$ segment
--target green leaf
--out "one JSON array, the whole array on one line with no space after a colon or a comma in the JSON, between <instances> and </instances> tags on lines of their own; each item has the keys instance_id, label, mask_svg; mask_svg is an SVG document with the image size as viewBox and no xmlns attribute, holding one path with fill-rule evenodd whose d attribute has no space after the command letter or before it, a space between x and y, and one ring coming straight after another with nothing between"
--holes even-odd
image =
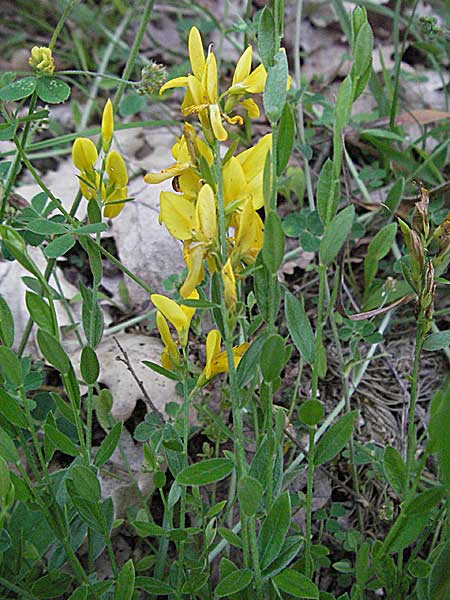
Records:
<instances>
[{"instance_id":1,"label":"green leaf","mask_svg":"<svg viewBox=\"0 0 450 600\"><path fill-rule=\"evenodd\" d=\"M63 234L67 233L67 227L61 223L53 220L49 220L41 218L36 219L32 220L27 224L27 229L32 232L44 235Z\"/></svg>"},{"instance_id":2,"label":"green leaf","mask_svg":"<svg viewBox=\"0 0 450 600\"><path fill-rule=\"evenodd\" d=\"M228 476L234 468L234 464L232 460L225 458L214 458L212 459L207 459L189 466L182 470L176 477L176 482L181 485L188 485L192 486L197 485L205 485L219 481Z\"/></svg>"},{"instance_id":3,"label":"green leaf","mask_svg":"<svg viewBox=\"0 0 450 600\"><path fill-rule=\"evenodd\" d=\"M260 482L256 479L248 475L247 475L239 480L237 492L241 510L246 516L250 517L254 516L258 509L263 493L263 488Z\"/></svg>"},{"instance_id":4,"label":"green leaf","mask_svg":"<svg viewBox=\"0 0 450 600\"><path fill-rule=\"evenodd\" d=\"M333 425L329 428L318 442L314 452L314 463L317 467L333 459L345 446L352 435L354 424L358 415L358 411L352 411L343 416Z\"/></svg>"},{"instance_id":5,"label":"green leaf","mask_svg":"<svg viewBox=\"0 0 450 600\"><path fill-rule=\"evenodd\" d=\"M238 383L240 388L244 387L253 377L259 363L262 348L267 336L266 332L262 332L251 344L242 357L237 368L237 375Z\"/></svg>"},{"instance_id":6,"label":"green leaf","mask_svg":"<svg viewBox=\"0 0 450 600\"><path fill-rule=\"evenodd\" d=\"M403 177L402 177L396 181L391 188L388 193L386 200L384 204L391 214L394 214L401 200L403 194L404 186L405 182Z\"/></svg>"},{"instance_id":7,"label":"green leaf","mask_svg":"<svg viewBox=\"0 0 450 600\"><path fill-rule=\"evenodd\" d=\"M38 345L44 357L48 363L56 368L62 374L68 374L70 367L70 362L66 353L57 339L53 336L42 329L39 329L36 336Z\"/></svg>"},{"instance_id":8,"label":"green leaf","mask_svg":"<svg viewBox=\"0 0 450 600\"><path fill-rule=\"evenodd\" d=\"M280 176L283 172L287 165L294 145L295 131L295 120L292 109L288 102L286 102L283 109L279 125L277 140L277 175Z\"/></svg>"},{"instance_id":9,"label":"green leaf","mask_svg":"<svg viewBox=\"0 0 450 600\"><path fill-rule=\"evenodd\" d=\"M330 197L333 178L333 161L328 158L323 165L320 173L317 188L317 209L322 222L324 225L328 225L328 220L334 217L337 207L335 199ZM328 209L329 204L332 204L334 208ZM327 216L329 211L329 219Z\"/></svg>"},{"instance_id":10,"label":"green leaf","mask_svg":"<svg viewBox=\"0 0 450 600\"><path fill-rule=\"evenodd\" d=\"M14 322L11 311L5 299L0 294L0 343L5 346L10 347L13 345L14 339Z\"/></svg>"},{"instance_id":11,"label":"green leaf","mask_svg":"<svg viewBox=\"0 0 450 600\"><path fill-rule=\"evenodd\" d=\"M369 563L369 557L370 547L368 542L364 542L358 550L356 554L355 573L356 577L356 581L359 586L364 587L369 578L370 574Z\"/></svg>"},{"instance_id":12,"label":"green leaf","mask_svg":"<svg viewBox=\"0 0 450 600\"><path fill-rule=\"evenodd\" d=\"M121 569L117 582L114 595L114 600L131 600L133 596L135 580L135 572L134 565L132 559L129 559L124 565Z\"/></svg>"},{"instance_id":13,"label":"green leaf","mask_svg":"<svg viewBox=\"0 0 450 600\"><path fill-rule=\"evenodd\" d=\"M145 590L147 593L152 594L170 595L176 593L176 590L164 582L154 577L138 576L135 580L135 586L136 588Z\"/></svg>"},{"instance_id":14,"label":"green leaf","mask_svg":"<svg viewBox=\"0 0 450 600\"><path fill-rule=\"evenodd\" d=\"M63 597L64 593L68 588L72 581L72 577L69 575L60 571L51 571L33 583L31 590L34 597L38 599L46 599L59 598Z\"/></svg>"},{"instance_id":15,"label":"green leaf","mask_svg":"<svg viewBox=\"0 0 450 600\"><path fill-rule=\"evenodd\" d=\"M70 95L71 90L68 84L61 80L55 77L44 76L38 79L36 90L39 97L43 102L51 104L56 104L64 102Z\"/></svg>"},{"instance_id":16,"label":"green leaf","mask_svg":"<svg viewBox=\"0 0 450 600\"><path fill-rule=\"evenodd\" d=\"M100 371L100 367L97 356L93 348L89 346L85 346L82 351L80 361L80 368L81 374L85 382L89 385L93 385L97 381Z\"/></svg>"},{"instance_id":17,"label":"green leaf","mask_svg":"<svg viewBox=\"0 0 450 600\"><path fill-rule=\"evenodd\" d=\"M285 350L285 341L279 334L272 334L265 340L260 357L260 367L265 381L272 382L279 376L286 363Z\"/></svg>"},{"instance_id":18,"label":"green leaf","mask_svg":"<svg viewBox=\"0 0 450 600\"><path fill-rule=\"evenodd\" d=\"M10 473L9 468L4 458L0 456L0 501L4 502L4 500L8 495L10 490L11 484Z\"/></svg>"},{"instance_id":19,"label":"green leaf","mask_svg":"<svg viewBox=\"0 0 450 600\"><path fill-rule=\"evenodd\" d=\"M91 501L99 501L101 498L101 487L96 475L91 468L84 466L76 465L71 468L71 475L77 494Z\"/></svg>"},{"instance_id":20,"label":"green leaf","mask_svg":"<svg viewBox=\"0 0 450 600\"><path fill-rule=\"evenodd\" d=\"M286 321L289 333L294 343L301 355L308 364L312 365L314 358L314 349L315 341L311 325L303 305L303 301L299 300L289 292L286 292L285 299L285 311Z\"/></svg>"},{"instance_id":21,"label":"green leaf","mask_svg":"<svg viewBox=\"0 0 450 600\"><path fill-rule=\"evenodd\" d=\"M317 600L319 599L319 591L316 585L311 580L294 569L288 568L283 571L274 577L273 580L274 584L282 591L292 595L297 598L303 598Z\"/></svg>"},{"instance_id":22,"label":"green leaf","mask_svg":"<svg viewBox=\"0 0 450 600\"><path fill-rule=\"evenodd\" d=\"M72 232L76 234L82 234L84 235L108 231L108 225L105 223L91 223L78 227L72 228Z\"/></svg>"},{"instance_id":23,"label":"green leaf","mask_svg":"<svg viewBox=\"0 0 450 600\"><path fill-rule=\"evenodd\" d=\"M36 87L36 77L27 77L9 84L0 89L0 100L5 101L15 101L24 99L31 95L34 91Z\"/></svg>"},{"instance_id":24,"label":"green leaf","mask_svg":"<svg viewBox=\"0 0 450 600\"><path fill-rule=\"evenodd\" d=\"M145 366L146 366L157 373L166 377L169 379L176 381L179 381L179 377L174 373L155 363L151 361L142 361Z\"/></svg>"},{"instance_id":25,"label":"green leaf","mask_svg":"<svg viewBox=\"0 0 450 600\"><path fill-rule=\"evenodd\" d=\"M8 434L4 429L0 428L0 454L6 461L14 464L19 461L19 457L14 443L11 439Z\"/></svg>"},{"instance_id":26,"label":"green leaf","mask_svg":"<svg viewBox=\"0 0 450 600\"><path fill-rule=\"evenodd\" d=\"M23 382L23 375L20 361L16 354L9 348L5 346L0 346L0 371L3 375L13 386L20 387Z\"/></svg>"},{"instance_id":27,"label":"green leaf","mask_svg":"<svg viewBox=\"0 0 450 600\"><path fill-rule=\"evenodd\" d=\"M320 258L321 264L326 265L330 264L336 256L350 233L355 214L355 210L353 205L349 205L336 215L334 217L326 228L320 246Z\"/></svg>"},{"instance_id":28,"label":"green leaf","mask_svg":"<svg viewBox=\"0 0 450 600\"><path fill-rule=\"evenodd\" d=\"M53 331L53 321L50 307L46 301L40 296L30 291L26 291L25 299L27 308L32 319L38 326L40 328L50 333Z\"/></svg>"},{"instance_id":29,"label":"green leaf","mask_svg":"<svg viewBox=\"0 0 450 600\"><path fill-rule=\"evenodd\" d=\"M280 50L274 55L274 64L267 69L267 77L263 97L263 104L266 115L271 124L275 124L280 119L287 95L288 71L288 67L286 55L284 51Z\"/></svg>"},{"instance_id":30,"label":"green leaf","mask_svg":"<svg viewBox=\"0 0 450 600\"><path fill-rule=\"evenodd\" d=\"M450 330L441 331L430 335L424 340L423 349L429 351L435 351L444 349L450 346Z\"/></svg>"},{"instance_id":31,"label":"green leaf","mask_svg":"<svg viewBox=\"0 0 450 600\"><path fill-rule=\"evenodd\" d=\"M267 322L274 322L278 310L281 298L280 286L277 280L265 265L263 261L262 252L260 252L255 263L255 269L253 273L255 293L258 307L262 315Z\"/></svg>"},{"instance_id":32,"label":"green leaf","mask_svg":"<svg viewBox=\"0 0 450 600\"><path fill-rule=\"evenodd\" d=\"M283 546L291 521L291 514L290 497L288 492L285 492L279 496L272 506L261 528L258 538L258 544L261 569L267 568L278 556Z\"/></svg>"},{"instance_id":33,"label":"green leaf","mask_svg":"<svg viewBox=\"0 0 450 600\"><path fill-rule=\"evenodd\" d=\"M182 298L179 303L186 306L191 307L198 309L220 308L220 305L210 301L201 299L195 300L197 299L186 299Z\"/></svg>"},{"instance_id":34,"label":"green leaf","mask_svg":"<svg viewBox=\"0 0 450 600\"><path fill-rule=\"evenodd\" d=\"M57 258L64 255L74 246L76 242L72 234L67 234L59 237L49 243L44 249L44 253L47 258Z\"/></svg>"},{"instance_id":35,"label":"green leaf","mask_svg":"<svg viewBox=\"0 0 450 600\"><path fill-rule=\"evenodd\" d=\"M243 569L241 570L236 570L231 573L219 581L214 591L216 596L220 598L224 597L228 597L232 594L234 594L246 588L252 580L253 576L251 569Z\"/></svg>"},{"instance_id":36,"label":"green leaf","mask_svg":"<svg viewBox=\"0 0 450 600\"><path fill-rule=\"evenodd\" d=\"M298 415L301 422L312 427L316 425L322 421L324 414L324 409L322 403L317 400L310 399L302 402L299 408Z\"/></svg>"},{"instance_id":37,"label":"green leaf","mask_svg":"<svg viewBox=\"0 0 450 600\"><path fill-rule=\"evenodd\" d=\"M356 79L361 79L365 74L372 62L373 34L370 25L366 21L361 27L357 35L354 50L353 49L354 63L352 69L352 75L356 81Z\"/></svg>"},{"instance_id":38,"label":"green leaf","mask_svg":"<svg viewBox=\"0 0 450 600\"><path fill-rule=\"evenodd\" d=\"M119 111L121 116L124 117L132 116L138 113L143 110L146 106L147 101L145 96L140 95L136 93L128 93L122 100L120 104Z\"/></svg>"},{"instance_id":39,"label":"green leaf","mask_svg":"<svg viewBox=\"0 0 450 600\"><path fill-rule=\"evenodd\" d=\"M280 218L275 211L270 211L266 218L264 228L264 239L262 251L262 256L264 264L273 275L277 272L281 265L284 257L285 238Z\"/></svg>"},{"instance_id":40,"label":"green leaf","mask_svg":"<svg viewBox=\"0 0 450 600\"><path fill-rule=\"evenodd\" d=\"M272 578L289 565L299 552L303 542L303 540L297 536L291 536L286 538L282 548L277 558L271 563L269 567L262 572L263 579L267 578L268 579Z\"/></svg>"},{"instance_id":41,"label":"green leaf","mask_svg":"<svg viewBox=\"0 0 450 600\"><path fill-rule=\"evenodd\" d=\"M399 452L394 447L387 446L384 453L383 464L387 479L392 488L399 498L403 498L406 492L407 484L407 476L405 464Z\"/></svg>"},{"instance_id":42,"label":"green leaf","mask_svg":"<svg viewBox=\"0 0 450 600\"><path fill-rule=\"evenodd\" d=\"M240 549L244 548L243 547L243 544L241 538L236 534L232 531L228 529L223 527L219 527L218 530L219 535L230 544Z\"/></svg>"},{"instance_id":43,"label":"green leaf","mask_svg":"<svg viewBox=\"0 0 450 600\"><path fill-rule=\"evenodd\" d=\"M106 463L116 448L119 442L121 434L122 428L122 422L117 422L102 442L95 456L94 461L95 466L99 467Z\"/></svg>"},{"instance_id":44,"label":"green leaf","mask_svg":"<svg viewBox=\"0 0 450 600\"><path fill-rule=\"evenodd\" d=\"M392 141L405 142L404 136L395 133L391 131L380 129L365 129L360 132L360 136L369 136L382 139L386 139Z\"/></svg>"},{"instance_id":45,"label":"green leaf","mask_svg":"<svg viewBox=\"0 0 450 600\"><path fill-rule=\"evenodd\" d=\"M341 131L346 126L350 119L353 100L353 92L352 79L350 74L348 74L341 84L338 91L336 103L335 116L336 127Z\"/></svg>"},{"instance_id":46,"label":"green leaf","mask_svg":"<svg viewBox=\"0 0 450 600\"><path fill-rule=\"evenodd\" d=\"M383 227L370 242L368 248L368 253L375 257L378 260L383 259L390 251L397 232L397 223L390 223Z\"/></svg>"},{"instance_id":47,"label":"green leaf","mask_svg":"<svg viewBox=\"0 0 450 600\"><path fill-rule=\"evenodd\" d=\"M273 65L274 57L276 48L275 31L275 25L272 11L267 6L262 9L258 25L258 34L257 38L258 44L258 50L263 64L266 70Z\"/></svg>"},{"instance_id":48,"label":"green leaf","mask_svg":"<svg viewBox=\"0 0 450 600\"><path fill-rule=\"evenodd\" d=\"M432 567L428 583L428 596L429 600L441 600L450 597L450 541L448 541L443 546L436 559Z\"/></svg>"},{"instance_id":49,"label":"green leaf","mask_svg":"<svg viewBox=\"0 0 450 600\"><path fill-rule=\"evenodd\" d=\"M27 428L27 421L24 415L23 411L19 405L17 400L11 396L4 390L0 389L0 411L7 420L14 425L23 428Z\"/></svg>"},{"instance_id":50,"label":"green leaf","mask_svg":"<svg viewBox=\"0 0 450 600\"><path fill-rule=\"evenodd\" d=\"M80 451L79 447L70 440L66 435L48 423L44 425L45 436L46 435L51 443L65 454L69 455L74 457L79 455Z\"/></svg>"}]
</instances>

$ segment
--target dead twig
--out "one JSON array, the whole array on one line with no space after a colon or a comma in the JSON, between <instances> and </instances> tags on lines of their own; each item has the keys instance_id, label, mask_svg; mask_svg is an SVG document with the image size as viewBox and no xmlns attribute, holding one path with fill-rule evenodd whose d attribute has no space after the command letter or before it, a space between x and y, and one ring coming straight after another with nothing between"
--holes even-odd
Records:
<instances>
[{"instance_id":1,"label":"dead twig","mask_svg":"<svg viewBox=\"0 0 450 600\"><path fill-rule=\"evenodd\" d=\"M138 377L133 367L126 351L114 335L113 338L121 353L122 353L122 357L117 357L117 359L125 364L128 370L131 374L133 378L136 382L143 395L144 400L148 406L153 412L157 414L163 424L165 421L163 415L157 408L154 404L149 395L142 381Z\"/></svg>"}]
</instances>

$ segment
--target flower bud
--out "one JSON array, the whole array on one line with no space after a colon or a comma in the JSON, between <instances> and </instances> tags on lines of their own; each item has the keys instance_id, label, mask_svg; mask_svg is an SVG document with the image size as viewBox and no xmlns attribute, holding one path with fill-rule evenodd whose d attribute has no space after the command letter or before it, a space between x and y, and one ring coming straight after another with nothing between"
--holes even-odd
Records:
<instances>
[{"instance_id":1,"label":"flower bud","mask_svg":"<svg viewBox=\"0 0 450 600\"><path fill-rule=\"evenodd\" d=\"M103 110L101 130L102 142L102 147L105 153L108 151L110 146L114 130L114 122L113 107L110 99L108 99Z\"/></svg>"}]
</instances>

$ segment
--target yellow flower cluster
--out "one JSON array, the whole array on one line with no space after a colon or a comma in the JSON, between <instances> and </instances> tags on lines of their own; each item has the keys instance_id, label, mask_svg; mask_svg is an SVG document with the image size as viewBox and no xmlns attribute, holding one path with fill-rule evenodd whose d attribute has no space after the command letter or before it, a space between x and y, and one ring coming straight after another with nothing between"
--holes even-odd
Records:
<instances>
[{"instance_id":1,"label":"yellow flower cluster","mask_svg":"<svg viewBox=\"0 0 450 600\"><path fill-rule=\"evenodd\" d=\"M189 34L188 47L192 73L187 76L174 78L161 87L160 94L169 89L183 87L187 89L181 108L184 115L197 114L207 139L210 141L214 139L225 141L229 135L223 125L223 120L231 124L243 124L243 119L240 115L230 116L230 112L239 104L247 111L249 117L254 118L259 117L259 108L249 95L263 92L267 74L264 66L260 65L252 71L252 46L248 47L237 62L231 86L219 97L217 64L214 52L209 50L206 59L200 32L196 27L192 27ZM223 109L220 103L224 103Z\"/></svg>"},{"instance_id":2,"label":"yellow flower cluster","mask_svg":"<svg viewBox=\"0 0 450 600\"><path fill-rule=\"evenodd\" d=\"M272 143L271 135L266 135L254 146L235 155L229 151L223 160L217 160L217 143L228 139L226 124L242 124L242 116L230 114L239 105L245 109L251 118L259 115L258 105L249 96L263 91L267 73L262 65L252 70L252 47L247 48L236 65L231 85L223 94L219 95L217 66L214 53L209 51L206 57L199 31L194 26L189 33L189 52L192 74L174 79L163 85L160 92L177 87L187 87L181 108L184 115L197 114L204 138L199 137L191 124L185 123L182 136L177 140L172 149L174 163L159 173L148 173L144 178L146 183L155 185L171 178L174 191L161 191L159 222L163 223L172 236L183 243L183 254L188 273L180 289L180 296L185 299L198 299L197 286L203 281L206 264L210 274L219 272L222 278L225 305L230 316L234 315L237 300L236 279L245 266L255 261L263 242L263 223L257 211L264 205L263 190L263 175L265 162ZM160 295L152 295L152 301L158 310L157 325L164 344L162 363L165 368L174 369L180 365L179 346L185 348L192 310ZM203 383L216 374L227 371L227 354L220 351L221 339L218 330L211 330L207 337L206 366L199 381ZM225 221L219 225L218 196L220 192L223 203ZM248 345L244 344L233 349L236 365ZM178 336L178 347L171 337L167 320L175 327ZM225 233L225 247L221 247L220 230Z\"/></svg>"},{"instance_id":3,"label":"yellow flower cluster","mask_svg":"<svg viewBox=\"0 0 450 600\"><path fill-rule=\"evenodd\" d=\"M31 51L31 55L28 62L35 69L40 72L45 74L52 75L54 72L55 67L51 49L47 47L42 47L34 46Z\"/></svg>"},{"instance_id":4,"label":"yellow flower cluster","mask_svg":"<svg viewBox=\"0 0 450 600\"><path fill-rule=\"evenodd\" d=\"M190 324L195 312L195 308L178 304L168 297L158 294L152 294L151 299L157 310L156 319L157 327L164 345L161 360L162 366L169 370L175 370L180 364L181 359L178 347L185 348L187 344ZM221 335L217 329L209 331L206 342L206 365L197 383L198 387L203 385L217 374L228 372L227 352L221 350ZM248 347L247 342L233 348L233 354L235 366L239 364L241 358ZM168 321L173 325L177 334L177 342L175 342L169 330ZM188 298L195 300L200 297L196 289Z\"/></svg>"},{"instance_id":5,"label":"yellow flower cluster","mask_svg":"<svg viewBox=\"0 0 450 600\"><path fill-rule=\"evenodd\" d=\"M102 146L105 155L100 171L95 166L99 157L95 144L88 138L76 138L72 148L72 159L75 166L79 171L80 192L88 201L100 201L104 207L103 215L107 218L112 218L118 215L122 210L127 194L128 175L125 163L121 155L115 150L109 151L111 145L114 129L114 119L112 102L108 99L103 111L101 132Z\"/></svg>"}]
</instances>

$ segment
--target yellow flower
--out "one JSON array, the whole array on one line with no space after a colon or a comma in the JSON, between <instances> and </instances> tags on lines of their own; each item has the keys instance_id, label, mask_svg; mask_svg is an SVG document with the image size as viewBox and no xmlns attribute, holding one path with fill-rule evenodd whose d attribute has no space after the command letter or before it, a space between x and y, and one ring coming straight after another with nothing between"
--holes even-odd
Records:
<instances>
[{"instance_id":1,"label":"yellow flower","mask_svg":"<svg viewBox=\"0 0 450 600\"><path fill-rule=\"evenodd\" d=\"M250 198L245 204L243 211L237 217L237 234L235 237L235 247L232 253L237 257L238 261L242 261L247 264L251 264L255 261L258 254L262 247L263 241L263 223L259 215L255 210Z\"/></svg>"},{"instance_id":2,"label":"yellow flower","mask_svg":"<svg viewBox=\"0 0 450 600\"><path fill-rule=\"evenodd\" d=\"M151 184L157 184L171 178L177 177L177 188L192 199L197 195L200 185L200 175L198 171L198 164L200 157L203 157L210 166L213 161L213 156L211 151L204 141L197 136L192 125L185 123L182 137L176 142L172 148L172 154L176 162L159 173L148 173L144 178L145 182Z\"/></svg>"},{"instance_id":3,"label":"yellow flower","mask_svg":"<svg viewBox=\"0 0 450 600\"><path fill-rule=\"evenodd\" d=\"M230 256L222 269L222 278L224 286L224 295L225 303L227 310L234 311L237 299L236 290L236 284L235 275L233 270Z\"/></svg>"},{"instance_id":4,"label":"yellow flower","mask_svg":"<svg viewBox=\"0 0 450 600\"><path fill-rule=\"evenodd\" d=\"M237 63L231 87L222 96L229 96L225 108L225 112L222 112L219 102L217 63L214 53L210 50L206 58L200 33L196 27L190 29L188 45L192 74L185 77L177 77L164 84L160 90L160 94L169 89L181 87L187 88L181 108L184 115L196 113L205 132L211 131L214 138L220 141L226 141L228 134L222 123L223 118L230 124L243 124L243 119L239 116L230 117L227 113L247 94L260 93L264 88L266 72L263 66L258 67L251 73L252 50L249 46ZM259 110L257 106L251 99L244 98L245 106L250 116L259 116Z\"/></svg>"},{"instance_id":5,"label":"yellow flower","mask_svg":"<svg viewBox=\"0 0 450 600\"><path fill-rule=\"evenodd\" d=\"M164 349L161 355L161 363L164 368L171 370L180 365L180 357L178 349L171 336L167 322L161 312L157 311L156 318L157 327L164 345Z\"/></svg>"},{"instance_id":6,"label":"yellow flower","mask_svg":"<svg viewBox=\"0 0 450 600\"><path fill-rule=\"evenodd\" d=\"M114 122L113 107L110 99L108 99L103 110L101 130L102 144L103 152L107 152L110 146L114 130Z\"/></svg>"},{"instance_id":7,"label":"yellow flower","mask_svg":"<svg viewBox=\"0 0 450 600\"><path fill-rule=\"evenodd\" d=\"M218 374L228 372L228 361L226 351L220 351L221 343L221 336L219 331L214 329L208 333L206 341L206 364L201 377L200 385ZM247 342L233 348L233 352L234 366L237 367L243 355L248 348L249 344Z\"/></svg>"},{"instance_id":8,"label":"yellow flower","mask_svg":"<svg viewBox=\"0 0 450 600\"><path fill-rule=\"evenodd\" d=\"M83 172L90 172L94 170L95 164L98 158L98 153L95 144L89 138L76 138L72 147L72 159L74 164L77 169Z\"/></svg>"},{"instance_id":9,"label":"yellow flower","mask_svg":"<svg viewBox=\"0 0 450 600\"><path fill-rule=\"evenodd\" d=\"M36 69L36 70L46 74L51 75L54 73L54 62L51 49L47 47L40 47L34 46L31 51L31 56L28 61L30 65Z\"/></svg>"},{"instance_id":10,"label":"yellow flower","mask_svg":"<svg viewBox=\"0 0 450 600\"><path fill-rule=\"evenodd\" d=\"M188 340L188 334L191 321L195 312L195 308L177 304L175 301L165 296L158 294L151 294L151 300L157 309L176 329L180 345L185 348ZM198 293L195 289L189 296L189 299L198 299L199 297Z\"/></svg>"},{"instance_id":11,"label":"yellow flower","mask_svg":"<svg viewBox=\"0 0 450 600\"><path fill-rule=\"evenodd\" d=\"M119 153L113 150L107 155L105 168L108 176L108 181L106 189L106 196L104 200L104 216L108 218L112 218L118 215L123 208L124 204L121 200L126 200L128 191L127 188L128 180L128 176L125 162Z\"/></svg>"}]
</instances>

